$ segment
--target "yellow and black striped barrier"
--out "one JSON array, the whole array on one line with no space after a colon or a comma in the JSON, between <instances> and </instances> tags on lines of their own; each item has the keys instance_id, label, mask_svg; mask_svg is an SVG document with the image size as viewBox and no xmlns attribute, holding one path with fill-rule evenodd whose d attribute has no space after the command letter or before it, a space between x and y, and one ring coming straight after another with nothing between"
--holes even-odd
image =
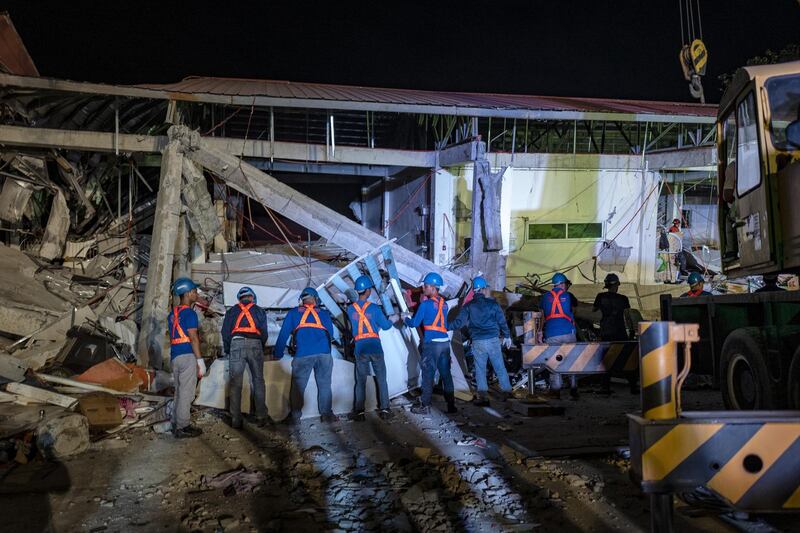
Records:
<instances>
[{"instance_id":1,"label":"yellow and black striped barrier","mask_svg":"<svg viewBox=\"0 0 800 533\"><path fill-rule=\"evenodd\" d=\"M545 368L555 373L580 375L585 374L599 374L608 373L621 375L638 371L639 362L639 344L635 342L592 342L588 343L572 343L559 345L527 344L522 344L522 360L524 368Z\"/></svg>"},{"instance_id":2,"label":"yellow and black striped barrier","mask_svg":"<svg viewBox=\"0 0 800 533\"><path fill-rule=\"evenodd\" d=\"M671 531L672 494L703 487L710 489L736 509L749 512L800 511L800 411L727 411L682 413L680 409L680 386L690 367L691 358L687 346L683 370L678 372L677 343L689 344L699 341L697 326L667 322L640 323L640 372L642 388L642 415L629 415L631 462L631 476L651 498L651 526L654 531Z\"/></svg>"}]
</instances>

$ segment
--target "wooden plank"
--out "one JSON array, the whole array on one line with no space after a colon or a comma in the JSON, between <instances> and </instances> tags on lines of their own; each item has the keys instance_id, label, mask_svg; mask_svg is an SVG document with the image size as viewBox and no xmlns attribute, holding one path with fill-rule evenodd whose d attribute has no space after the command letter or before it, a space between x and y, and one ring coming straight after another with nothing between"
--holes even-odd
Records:
<instances>
[{"instance_id":1,"label":"wooden plank","mask_svg":"<svg viewBox=\"0 0 800 533\"><path fill-rule=\"evenodd\" d=\"M76 405L78 400L71 397L21 383L9 383L6 387L6 392L17 394L24 397L29 398L65 408L70 409Z\"/></svg>"}]
</instances>

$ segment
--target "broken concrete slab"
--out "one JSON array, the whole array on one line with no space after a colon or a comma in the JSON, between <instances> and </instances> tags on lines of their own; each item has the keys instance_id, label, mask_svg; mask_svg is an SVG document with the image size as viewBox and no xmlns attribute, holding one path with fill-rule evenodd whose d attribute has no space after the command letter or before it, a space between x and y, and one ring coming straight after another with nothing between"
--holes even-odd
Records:
<instances>
[{"instance_id":1,"label":"broken concrete slab","mask_svg":"<svg viewBox=\"0 0 800 533\"><path fill-rule=\"evenodd\" d=\"M0 196L0 219L15 224L20 222L27 209L28 204L34 190L34 187L29 183L7 178L4 182Z\"/></svg>"},{"instance_id":2,"label":"broken concrete slab","mask_svg":"<svg viewBox=\"0 0 800 533\"><path fill-rule=\"evenodd\" d=\"M59 189L53 199L46 227L39 250L39 256L49 261L62 256L64 250L66 239L70 224L70 214L64 193Z\"/></svg>"},{"instance_id":3,"label":"broken concrete slab","mask_svg":"<svg viewBox=\"0 0 800 533\"><path fill-rule=\"evenodd\" d=\"M10 381L19 382L23 380L29 367L17 358L2 352L0 352L0 377L1 377Z\"/></svg>"},{"instance_id":4,"label":"broken concrete slab","mask_svg":"<svg viewBox=\"0 0 800 533\"><path fill-rule=\"evenodd\" d=\"M80 414L68 412L64 412L45 419L36 427L36 442L39 449L46 458L53 459L62 459L79 454L87 450L90 445L89 425L86 417Z\"/></svg>"},{"instance_id":5,"label":"broken concrete slab","mask_svg":"<svg viewBox=\"0 0 800 533\"><path fill-rule=\"evenodd\" d=\"M10 383L5 386L7 392L19 395L68 409L72 409L77 403L77 399L72 397L22 383Z\"/></svg>"},{"instance_id":6,"label":"broken concrete slab","mask_svg":"<svg viewBox=\"0 0 800 533\"><path fill-rule=\"evenodd\" d=\"M202 169L190 160L184 159L182 163L182 195L188 210L188 219L191 228L197 239L205 243L212 243L216 234L221 231L222 227L216 213L211 196L208 191L206 181Z\"/></svg>"}]
</instances>

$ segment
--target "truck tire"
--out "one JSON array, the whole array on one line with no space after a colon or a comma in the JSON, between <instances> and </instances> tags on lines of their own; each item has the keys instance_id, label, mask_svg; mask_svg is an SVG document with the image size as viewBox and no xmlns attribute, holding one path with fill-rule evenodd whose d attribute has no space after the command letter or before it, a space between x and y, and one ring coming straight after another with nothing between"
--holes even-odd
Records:
<instances>
[{"instance_id":1,"label":"truck tire","mask_svg":"<svg viewBox=\"0 0 800 533\"><path fill-rule=\"evenodd\" d=\"M794 354L789 368L788 385L788 408L796 410L800 410L800 347L798 347Z\"/></svg>"},{"instance_id":2,"label":"truck tire","mask_svg":"<svg viewBox=\"0 0 800 533\"><path fill-rule=\"evenodd\" d=\"M765 361L765 353L763 340L757 328L741 328L730 333L724 343L721 354L720 365L721 389L724 403L727 409L736 410L766 410L775 409L777 400Z\"/></svg>"}]
</instances>

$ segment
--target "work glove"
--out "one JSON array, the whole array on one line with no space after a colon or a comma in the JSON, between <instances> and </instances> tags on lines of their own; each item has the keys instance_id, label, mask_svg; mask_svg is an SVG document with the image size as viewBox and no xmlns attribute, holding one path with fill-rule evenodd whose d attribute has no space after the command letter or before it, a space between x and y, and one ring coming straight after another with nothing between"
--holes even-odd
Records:
<instances>
[{"instance_id":1,"label":"work glove","mask_svg":"<svg viewBox=\"0 0 800 533\"><path fill-rule=\"evenodd\" d=\"M204 360L201 358L197 358L199 359L196 359L198 370L198 379L203 378L206 373L206 366Z\"/></svg>"},{"instance_id":2,"label":"work glove","mask_svg":"<svg viewBox=\"0 0 800 533\"><path fill-rule=\"evenodd\" d=\"M507 348L505 349L510 349L513 345L513 343L511 339L509 338L503 338L501 341L503 347Z\"/></svg>"}]
</instances>

